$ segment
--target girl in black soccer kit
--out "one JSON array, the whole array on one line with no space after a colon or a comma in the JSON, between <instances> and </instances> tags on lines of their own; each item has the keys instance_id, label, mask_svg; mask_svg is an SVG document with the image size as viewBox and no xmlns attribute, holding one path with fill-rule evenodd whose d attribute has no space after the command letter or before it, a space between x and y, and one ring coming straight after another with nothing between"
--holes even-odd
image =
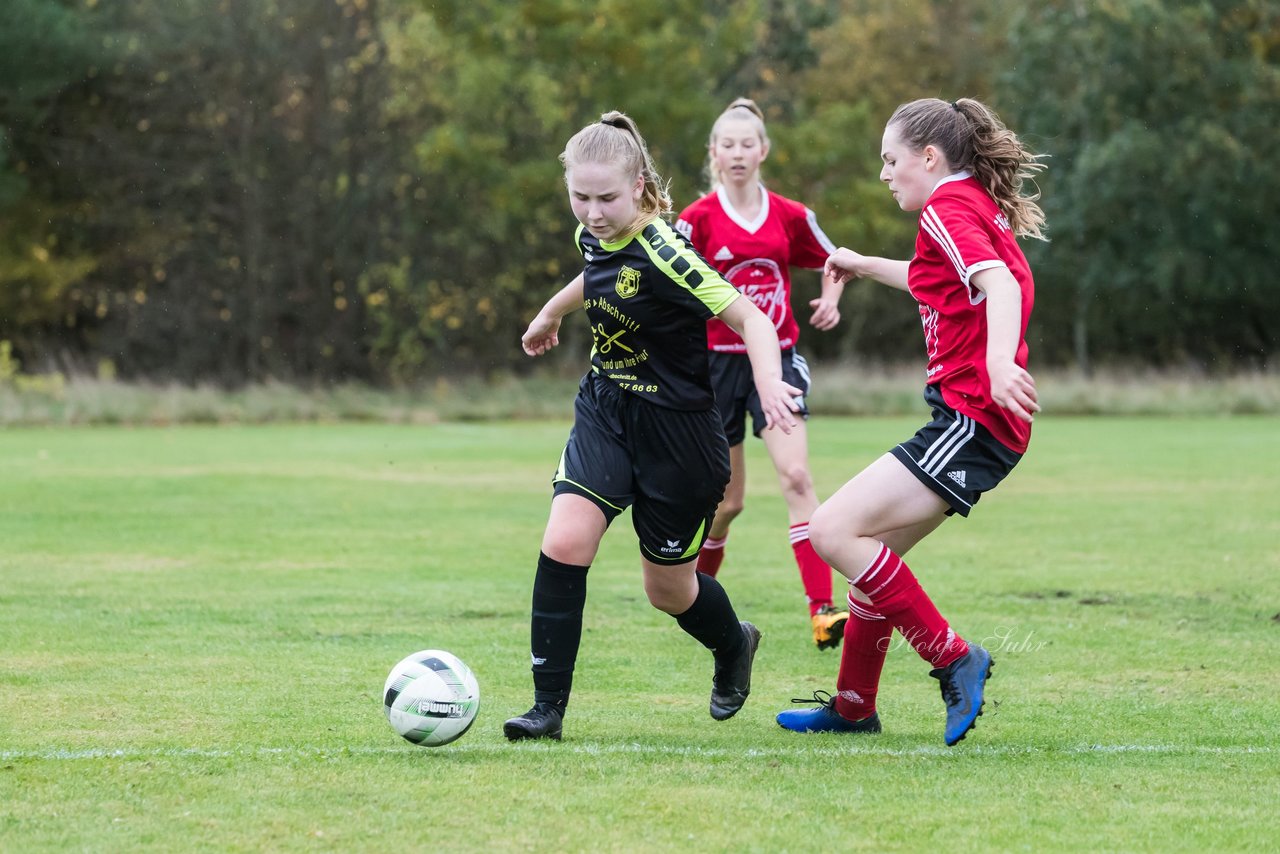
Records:
<instances>
[{"instance_id":1,"label":"girl in black soccer kit","mask_svg":"<svg viewBox=\"0 0 1280 854\"><path fill-rule=\"evenodd\" d=\"M778 338L769 319L710 267L664 219L672 203L632 119L612 111L572 136L561 156L572 209L580 223L575 240L586 263L584 271L547 302L522 337L523 350L535 357L557 345L560 322L570 312L584 307L593 338L591 364L575 398L575 421L553 481L553 499L534 581L531 628L534 705L527 713L504 722L507 739L560 738L581 634L587 572L609 523L630 505L640 547L645 591L651 605L674 616L679 626L713 652L715 666L710 701L710 716L721 721L735 715L749 695L752 663L761 634L750 622L739 621L727 594L713 578L695 572L696 559L730 474L727 442L715 406L707 360L706 319L716 315L741 334L747 345L761 402L770 427L791 430L797 389L782 380Z\"/></svg>"}]
</instances>

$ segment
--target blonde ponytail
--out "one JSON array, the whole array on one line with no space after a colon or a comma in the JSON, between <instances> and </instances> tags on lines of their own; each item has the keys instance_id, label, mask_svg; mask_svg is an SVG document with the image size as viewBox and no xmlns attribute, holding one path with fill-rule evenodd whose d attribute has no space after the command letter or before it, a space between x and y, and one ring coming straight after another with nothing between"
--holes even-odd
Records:
<instances>
[{"instance_id":1,"label":"blonde ponytail","mask_svg":"<svg viewBox=\"0 0 1280 854\"><path fill-rule=\"evenodd\" d=\"M566 171L581 163L615 164L630 175L643 177L643 192L638 204L639 212L631 230L635 230L652 219L669 214L673 206L666 181L657 173L645 142L633 120L622 112L610 111L603 114L600 120L583 128L569 140L559 158Z\"/></svg>"}]
</instances>

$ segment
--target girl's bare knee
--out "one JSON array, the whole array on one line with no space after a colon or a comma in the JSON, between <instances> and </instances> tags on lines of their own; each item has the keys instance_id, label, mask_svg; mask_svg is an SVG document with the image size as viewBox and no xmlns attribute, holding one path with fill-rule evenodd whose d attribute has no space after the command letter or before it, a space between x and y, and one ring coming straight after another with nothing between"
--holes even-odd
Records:
<instances>
[{"instance_id":1,"label":"girl's bare knee","mask_svg":"<svg viewBox=\"0 0 1280 854\"><path fill-rule=\"evenodd\" d=\"M824 504L819 506L813 514L809 522L808 533L811 544L820 556L831 553L840 536L841 530L840 521L838 517L829 506Z\"/></svg>"},{"instance_id":2,"label":"girl's bare knee","mask_svg":"<svg viewBox=\"0 0 1280 854\"><path fill-rule=\"evenodd\" d=\"M779 475L783 491L796 496L804 496L812 492L813 488L812 479L809 469L801 464L779 473Z\"/></svg>"}]
</instances>

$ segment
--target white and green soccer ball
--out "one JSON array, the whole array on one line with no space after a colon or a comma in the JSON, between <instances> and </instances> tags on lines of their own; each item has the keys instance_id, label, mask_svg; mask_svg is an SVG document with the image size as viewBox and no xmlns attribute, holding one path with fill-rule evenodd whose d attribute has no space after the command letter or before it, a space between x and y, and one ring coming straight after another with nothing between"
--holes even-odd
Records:
<instances>
[{"instance_id":1,"label":"white and green soccer ball","mask_svg":"<svg viewBox=\"0 0 1280 854\"><path fill-rule=\"evenodd\" d=\"M479 687L475 676L467 665L451 653L442 650L428 649L408 655L393 667L386 680L383 693L384 710L391 727L405 739L415 744L431 747L445 745L461 737L472 725L479 709Z\"/></svg>"}]
</instances>

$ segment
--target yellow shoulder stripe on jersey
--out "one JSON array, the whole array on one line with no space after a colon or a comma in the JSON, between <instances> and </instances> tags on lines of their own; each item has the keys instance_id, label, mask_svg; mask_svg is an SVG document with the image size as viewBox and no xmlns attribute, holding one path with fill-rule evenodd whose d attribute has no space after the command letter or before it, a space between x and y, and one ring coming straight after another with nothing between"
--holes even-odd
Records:
<instances>
[{"instance_id":1,"label":"yellow shoulder stripe on jersey","mask_svg":"<svg viewBox=\"0 0 1280 854\"><path fill-rule=\"evenodd\" d=\"M653 264L674 282L684 287L694 295L713 313L718 315L739 296L739 292L680 238L676 231L664 220L656 219L643 229L636 239L643 248Z\"/></svg>"}]
</instances>

